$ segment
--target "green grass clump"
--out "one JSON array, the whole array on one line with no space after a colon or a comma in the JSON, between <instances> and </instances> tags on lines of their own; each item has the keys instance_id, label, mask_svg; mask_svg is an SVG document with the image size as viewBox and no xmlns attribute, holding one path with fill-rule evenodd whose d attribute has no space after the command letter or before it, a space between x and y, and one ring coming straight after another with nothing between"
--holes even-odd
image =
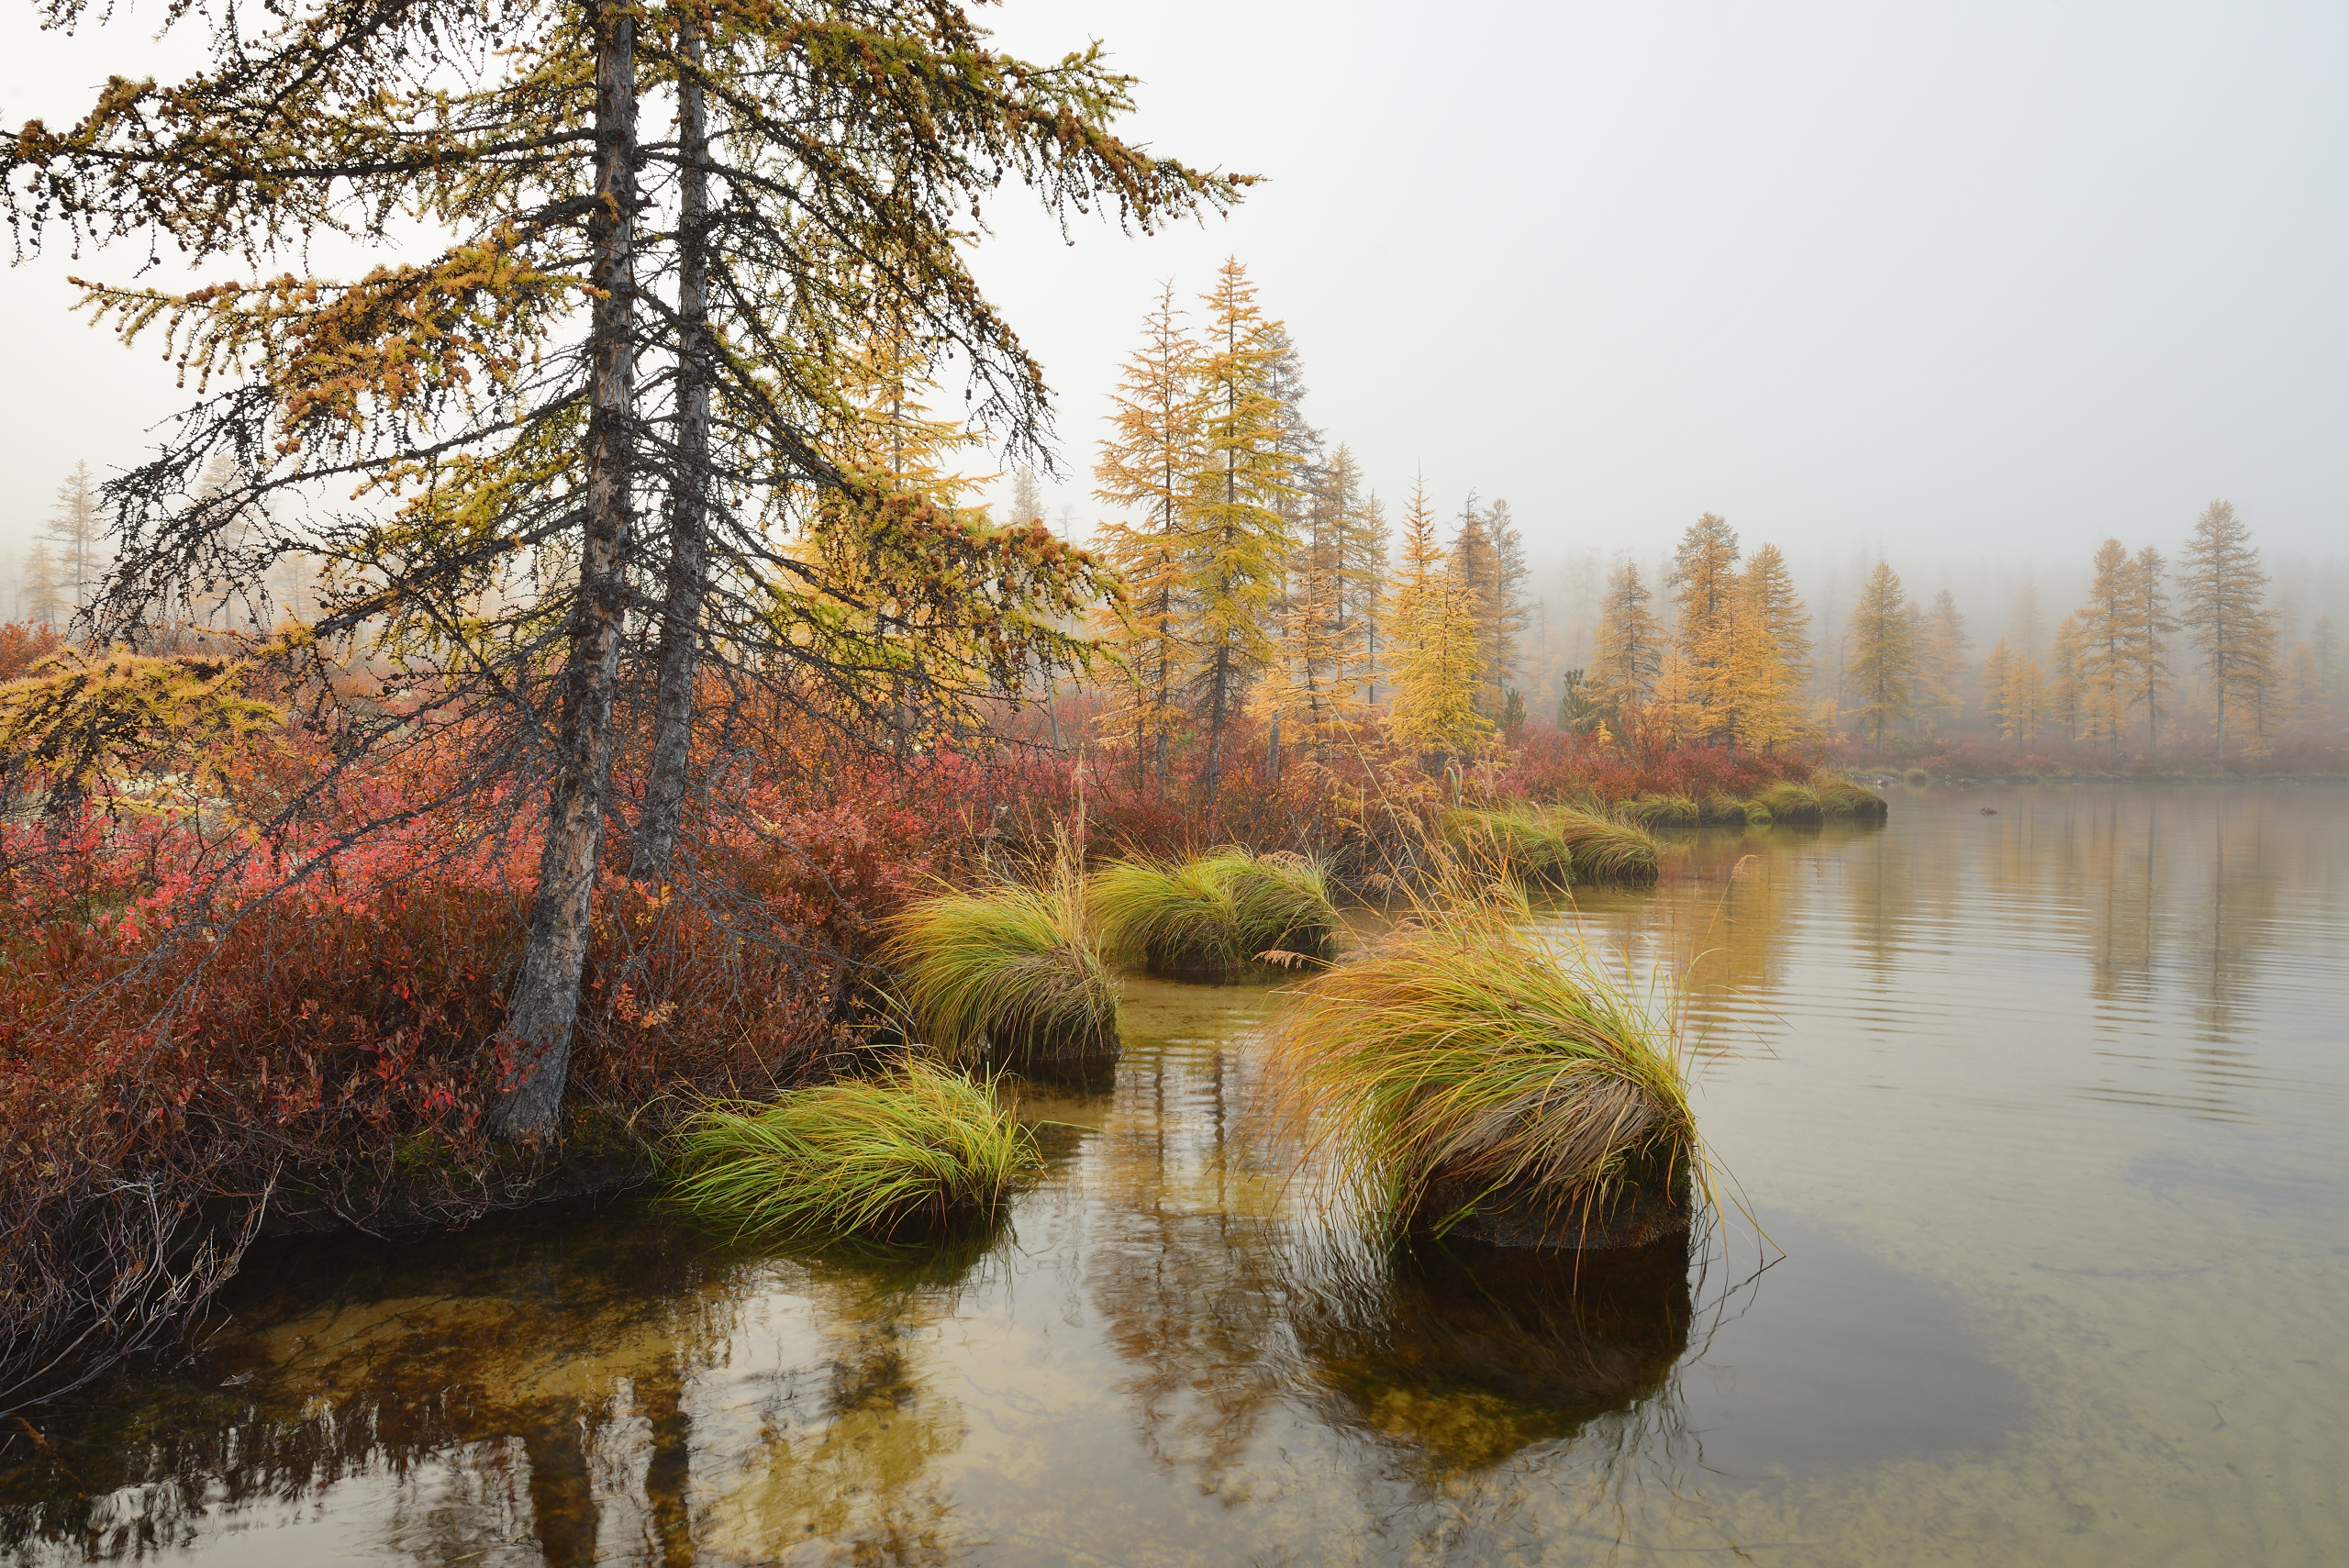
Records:
<instances>
[{"instance_id":1,"label":"green grass clump","mask_svg":"<svg viewBox=\"0 0 2349 1568\"><path fill-rule=\"evenodd\" d=\"M1533 809L1485 809L1470 807L1453 810L1442 819L1441 835L1447 847L1479 868L1532 883L1564 888L1573 881L1574 859L1567 837Z\"/></svg>"},{"instance_id":2,"label":"green grass clump","mask_svg":"<svg viewBox=\"0 0 2349 1568\"><path fill-rule=\"evenodd\" d=\"M1658 1011L1642 1004L1584 948L1526 930L1524 906L1490 898L1426 911L1359 957L1297 986L1271 1051L1278 1094L1292 1123L1331 1154L1336 1175L1394 1229L1413 1224L1440 1230L1479 1200L1536 1205L1551 1244L1574 1245L1576 1233L1629 1198L1709 1192L1688 1096L1676 993Z\"/></svg>"},{"instance_id":3,"label":"green grass clump","mask_svg":"<svg viewBox=\"0 0 2349 1568\"><path fill-rule=\"evenodd\" d=\"M1904 782L1911 785L1920 786L1930 784L1932 781L1932 775L1926 769L1920 767L1912 767L1905 771L1903 776Z\"/></svg>"},{"instance_id":4,"label":"green grass clump","mask_svg":"<svg viewBox=\"0 0 2349 1568\"><path fill-rule=\"evenodd\" d=\"M1888 806L1885 800L1874 792L1841 775L1821 773L1813 779L1813 788L1827 816L1880 819L1888 816Z\"/></svg>"},{"instance_id":5,"label":"green grass clump","mask_svg":"<svg viewBox=\"0 0 2349 1568\"><path fill-rule=\"evenodd\" d=\"M1546 818L1568 845L1576 874L1585 880L1609 883L1655 881L1660 866L1660 846L1642 828L1571 807L1553 810Z\"/></svg>"},{"instance_id":6,"label":"green grass clump","mask_svg":"<svg viewBox=\"0 0 2349 1568\"><path fill-rule=\"evenodd\" d=\"M880 961L897 976L914 1037L952 1061L971 1062L985 1058L1025 1068L1113 1056L1118 1047L1116 983L1087 936L1084 883L1065 862L1041 886L1009 884L923 899L895 919Z\"/></svg>"},{"instance_id":7,"label":"green grass clump","mask_svg":"<svg viewBox=\"0 0 2349 1568\"><path fill-rule=\"evenodd\" d=\"M1816 824L1824 820L1825 811L1819 793L1809 786L1789 781L1780 781L1768 786L1752 799L1768 812L1773 821L1784 823Z\"/></svg>"},{"instance_id":8,"label":"green grass clump","mask_svg":"<svg viewBox=\"0 0 2349 1568\"><path fill-rule=\"evenodd\" d=\"M1264 963L1326 962L1334 953L1339 921L1321 867L1303 857L1287 854L1253 855L1244 850L1225 849L1179 863L1133 859L1110 863L1095 873L1087 896L1106 949L1117 961L1157 974L1186 979L1228 980Z\"/></svg>"},{"instance_id":9,"label":"green grass clump","mask_svg":"<svg viewBox=\"0 0 2349 1568\"><path fill-rule=\"evenodd\" d=\"M1719 792L1705 797L1702 803L1702 820L1709 824L1742 824L1749 821L1749 807L1746 802Z\"/></svg>"},{"instance_id":10,"label":"green grass clump","mask_svg":"<svg viewBox=\"0 0 2349 1568\"><path fill-rule=\"evenodd\" d=\"M743 1234L793 1241L856 1237L887 1239L902 1230L990 1222L1014 1187L1041 1172L1043 1162L1030 1134L996 1105L987 1084L957 1071L914 1059L885 1073L800 1090L772 1105L718 1105L691 1118L678 1133L669 1196L696 1214Z\"/></svg>"},{"instance_id":11,"label":"green grass clump","mask_svg":"<svg viewBox=\"0 0 2349 1568\"><path fill-rule=\"evenodd\" d=\"M1678 827L1698 825L1702 819L1702 809L1698 800L1685 795L1664 795L1647 794L1625 803L1620 809L1642 827Z\"/></svg>"}]
</instances>

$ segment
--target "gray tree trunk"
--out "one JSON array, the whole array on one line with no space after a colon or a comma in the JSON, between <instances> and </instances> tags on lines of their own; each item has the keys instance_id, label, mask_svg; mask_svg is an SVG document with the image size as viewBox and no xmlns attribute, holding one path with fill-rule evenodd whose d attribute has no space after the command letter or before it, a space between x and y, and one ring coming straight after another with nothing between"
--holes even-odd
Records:
<instances>
[{"instance_id":1,"label":"gray tree trunk","mask_svg":"<svg viewBox=\"0 0 2349 1568\"><path fill-rule=\"evenodd\" d=\"M495 1130L510 1140L542 1140L556 1132L585 961L611 772L613 711L625 609L624 564L632 517L633 306L632 227L636 204L636 22L631 12L614 3L596 16L596 139L597 212L590 227L592 273L600 294L590 325L591 386L579 588L569 619L557 725L557 751L536 901L505 1034L515 1053L513 1080L492 1118Z\"/></svg>"},{"instance_id":2,"label":"gray tree trunk","mask_svg":"<svg viewBox=\"0 0 2349 1568\"><path fill-rule=\"evenodd\" d=\"M699 80L688 73L679 83L681 182L679 306L681 326L675 481L662 625L658 651L651 753L646 797L632 853L630 874L640 881L665 881L670 874L689 773L698 641L707 566L708 455L712 375L707 326L707 279L708 147L705 95ZM688 20L681 26L680 47L690 66L698 68L704 54L699 27Z\"/></svg>"}]
</instances>

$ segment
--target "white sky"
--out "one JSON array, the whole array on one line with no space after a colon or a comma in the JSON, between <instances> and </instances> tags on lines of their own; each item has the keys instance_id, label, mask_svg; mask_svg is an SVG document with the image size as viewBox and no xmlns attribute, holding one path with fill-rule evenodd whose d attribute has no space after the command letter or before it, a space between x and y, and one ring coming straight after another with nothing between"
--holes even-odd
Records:
<instances>
[{"instance_id":1,"label":"white sky","mask_svg":"<svg viewBox=\"0 0 2349 1568\"><path fill-rule=\"evenodd\" d=\"M2208 498L2231 496L2272 556L2340 554L2349 538L2349 6L2308 5L1400 6L1014 0L987 13L1007 49L1053 55L1097 35L1143 86L1130 134L1186 161L1268 175L1233 218L1140 242L1082 226L1072 247L1007 194L980 274L1049 371L1073 472L1050 495L1091 519L1089 467L1108 395L1159 279L1197 295L1223 254L1239 253L1304 352L1311 420L1353 445L1391 505L1419 467L1446 513L1468 488L1508 499L1537 550L1660 549L1702 509L1803 557L1881 546L1899 563L1998 557L2069 565L2108 534L2173 550ZM20 540L76 456L120 467L175 400L170 370L70 318L67 271L126 275L128 259L56 256L17 269L0 286L7 356L0 534ZM18 0L0 33L0 121L72 118L106 72L168 71L146 38L154 6L90 41L39 35Z\"/></svg>"}]
</instances>

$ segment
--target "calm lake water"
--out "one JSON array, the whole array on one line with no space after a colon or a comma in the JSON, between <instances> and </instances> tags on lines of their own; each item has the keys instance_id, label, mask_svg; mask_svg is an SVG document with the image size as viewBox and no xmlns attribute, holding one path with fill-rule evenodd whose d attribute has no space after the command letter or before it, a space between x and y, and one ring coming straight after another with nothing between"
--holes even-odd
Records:
<instances>
[{"instance_id":1,"label":"calm lake water","mask_svg":"<svg viewBox=\"0 0 2349 1568\"><path fill-rule=\"evenodd\" d=\"M1278 993L1130 983L1114 1092L1027 1098L1052 1166L991 1243L918 1261L731 1251L629 1203L518 1217L452 1239L284 1245L253 1261L205 1358L33 1414L46 1449L18 1435L0 1473L0 1558L39 1563L966 1563L993 1565L1617 1562L2283 1564L2349 1560L2341 1488L2349 1422L2349 789L2314 786L1992 786L1891 793L1888 825L1707 833L1681 846L1660 889L1593 896L1558 916L1646 969L1688 970L1708 1038L1698 1116L1744 1200L1687 1266L1568 1279L1516 1262L1368 1256L1324 1221L1258 1129L1257 1044Z\"/></svg>"}]
</instances>

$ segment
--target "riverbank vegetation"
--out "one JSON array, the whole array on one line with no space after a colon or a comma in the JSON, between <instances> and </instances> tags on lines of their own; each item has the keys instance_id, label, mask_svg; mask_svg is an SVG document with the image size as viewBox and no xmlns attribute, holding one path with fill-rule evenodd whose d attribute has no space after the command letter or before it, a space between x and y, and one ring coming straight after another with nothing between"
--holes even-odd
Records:
<instances>
[{"instance_id":1,"label":"riverbank vegetation","mask_svg":"<svg viewBox=\"0 0 2349 1568\"><path fill-rule=\"evenodd\" d=\"M1531 930L1526 908L1505 896L1469 892L1426 902L1413 917L1346 963L1296 986L1271 1054L1271 1067L1296 1133L1326 1159L1340 1185L1390 1228L1472 1234L1506 1243L1564 1246L1638 1244L1687 1227L1693 1203L1711 1184L1687 1097L1687 1059L1676 993L1661 985L1645 1000L1588 949Z\"/></svg>"},{"instance_id":2,"label":"riverbank vegetation","mask_svg":"<svg viewBox=\"0 0 2349 1568\"><path fill-rule=\"evenodd\" d=\"M1137 859L1116 860L1095 873L1091 886L1092 906L1108 951L1128 965L1173 978L1222 981L1271 968L1325 963L1333 954L1340 922L1325 872L1312 861L1291 852L1259 854L1229 847L1178 862Z\"/></svg>"},{"instance_id":3,"label":"riverbank vegetation","mask_svg":"<svg viewBox=\"0 0 2349 1568\"><path fill-rule=\"evenodd\" d=\"M885 1240L993 1223L1011 1192L1042 1170L1034 1139L995 1097L988 1084L950 1068L909 1058L873 1077L856 1076L803 1089L770 1104L716 1105L695 1115L677 1131L667 1195L683 1208L737 1235L801 1241L856 1238Z\"/></svg>"},{"instance_id":4,"label":"riverbank vegetation","mask_svg":"<svg viewBox=\"0 0 2349 1568\"><path fill-rule=\"evenodd\" d=\"M22 239L133 238L255 275L179 295L95 284L83 303L127 341L163 341L209 388L137 466L64 497L35 624L0 633L0 1409L67 1387L189 1318L263 1229L448 1225L561 1192L646 1179L673 1158L718 1201L718 1150L816 1146L751 1106L836 1104L881 1145L919 1142L874 1095L947 1105L946 1080L874 1061L910 1039L952 1063L1034 1068L1114 1040L1112 986L1090 943L1138 967L1197 977L1317 973L1338 954L1341 897L1393 898L1441 873L1445 820L1541 821L1579 873L1626 881L1656 873L1656 845L1629 822L1645 798L1741 799L1819 778L1830 742L1787 706L1804 612L1765 554L1728 584L1735 541L1715 517L1674 583L1676 655L1631 638L1585 707L1529 703L1525 546L1507 505L1469 503L1448 527L1415 490L1394 540L1359 462L1302 419L1297 349L1235 258L1217 272L1192 334L1171 290L1152 311L1092 476L1113 517L1081 549L1021 500L998 518L964 463L1051 462L1044 379L967 270L970 204L1022 182L1054 213L1114 212L1137 230L1230 206L1247 186L1119 140L1132 85L1086 51L1044 65L1002 57L956 7L881 5L852 24L768 7L495 19L434 6L401 11L355 42L307 15L232 40L186 82L110 94L70 133L30 126L6 145L6 202ZM413 58L460 63L463 101L420 127L373 83ZM303 241L329 228L384 263L354 282L309 274ZM755 1224L790 1235L819 1211L882 1224L877 1185ZM638 136L646 106L675 117L674 139ZM549 141L520 133L550 114L583 129Z\"/></svg>"},{"instance_id":5,"label":"riverbank vegetation","mask_svg":"<svg viewBox=\"0 0 2349 1568\"><path fill-rule=\"evenodd\" d=\"M952 1062L981 1061L1032 1071L1114 1058L1118 1047L1117 984L1096 950L1088 927L1085 880L1063 855L1041 884L1005 882L971 891L939 894L920 899L894 917L877 962L893 978L907 1015L908 1039Z\"/></svg>"}]
</instances>

